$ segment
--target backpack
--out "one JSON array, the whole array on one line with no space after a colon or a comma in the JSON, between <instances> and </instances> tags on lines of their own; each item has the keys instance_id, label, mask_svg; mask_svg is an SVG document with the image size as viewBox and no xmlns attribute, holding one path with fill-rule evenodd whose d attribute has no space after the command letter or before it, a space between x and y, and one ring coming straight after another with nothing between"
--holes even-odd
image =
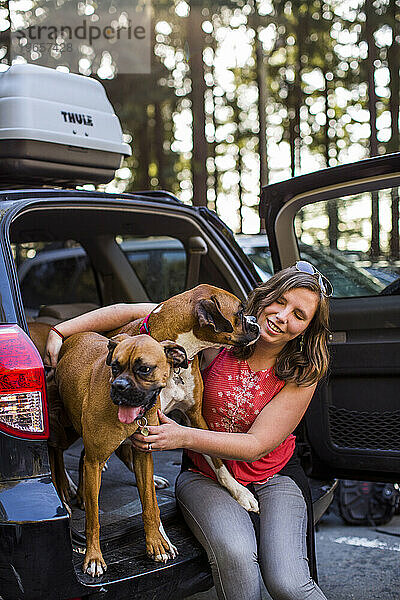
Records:
<instances>
[{"instance_id":1,"label":"backpack","mask_svg":"<svg viewBox=\"0 0 400 600\"><path fill-rule=\"evenodd\" d=\"M400 501L400 494L398 490L397 484L369 482L365 481L341 480L338 487L337 498L339 513L345 522L352 525L381 525L389 522L395 513Z\"/></svg>"}]
</instances>

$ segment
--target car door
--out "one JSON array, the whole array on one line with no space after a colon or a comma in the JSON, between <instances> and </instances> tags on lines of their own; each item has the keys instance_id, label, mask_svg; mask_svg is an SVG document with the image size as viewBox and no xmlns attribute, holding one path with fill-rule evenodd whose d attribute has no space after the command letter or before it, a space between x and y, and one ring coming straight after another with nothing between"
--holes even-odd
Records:
<instances>
[{"instance_id":1,"label":"car door","mask_svg":"<svg viewBox=\"0 0 400 600\"><path fill-rule=\"evenodd\" d=\"M300 430L309 474L320 477L329 475L349 479L400 481L400 309L399 200L400 178L400 153L324 170L264 188L260 205L260 214L265 223L275 270L292 265L301 258L315 263L332 282L335 292L330 300L331 320L331 334L330 343L331 359L329 376L319 386Z\"/></svg>"}]
</instances>

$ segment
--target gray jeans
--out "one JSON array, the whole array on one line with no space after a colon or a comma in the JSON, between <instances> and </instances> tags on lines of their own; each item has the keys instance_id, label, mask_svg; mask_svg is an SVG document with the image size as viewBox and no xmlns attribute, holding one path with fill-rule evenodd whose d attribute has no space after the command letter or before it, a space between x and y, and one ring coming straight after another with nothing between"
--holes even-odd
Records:
<instances>
[{"instance_id":1,"label":"gray jeans","mask_svg":"<svg viewBox=\"0 0 400 600\"><path fill-rule=\"evenodd\" d=\"M287 476L275 475L267 483L255 486L260 508L260 520L259 543L250 515L230 495L227 490L208 477L189 471L179 474L176 485L176 496L186 521L196 537L206 550L212 571L215 586L219 600L261 600L263 581L273 600L326 600L325 596L310 576L306 548L307 513L304 498L297 484Z\"/></svg>"}]
</instances>

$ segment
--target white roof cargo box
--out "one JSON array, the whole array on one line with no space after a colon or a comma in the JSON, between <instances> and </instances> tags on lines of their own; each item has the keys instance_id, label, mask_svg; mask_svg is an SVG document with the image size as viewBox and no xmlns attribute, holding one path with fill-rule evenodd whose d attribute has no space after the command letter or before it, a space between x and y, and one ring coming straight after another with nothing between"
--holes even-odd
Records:
<instances>
[{"instance_id":1,"label":"white roof cargo box","mask_svg":"<svg viewBox=\"0 0 400 600\"><path fill-rule=\"evenodd\" d=\"M100 82L90 78L35 65L22 64L12 66L0 75L0 180L10 179L10 173L14 182L32 182L64 184L106 183L112 179L123 157L131 154L130 146L123 142L120 122L113 109Z\"/></svg>"}]
</instances>

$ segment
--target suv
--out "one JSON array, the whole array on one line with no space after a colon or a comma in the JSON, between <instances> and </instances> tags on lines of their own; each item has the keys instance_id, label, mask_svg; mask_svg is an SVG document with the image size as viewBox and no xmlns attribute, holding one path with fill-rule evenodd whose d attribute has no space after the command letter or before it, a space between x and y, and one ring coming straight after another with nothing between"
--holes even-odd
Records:
<instances>
[{"instance_id":1,"label":"suv","mask_svg":"<svg viewBox=\"0 0 400 600\"><path fill-rule=\"evenodd\" d=\"M104 474L100 500L101 542L108 569L103 578L94 580L81 572L84 541L83 513L77 507L68 515L51 482L46 440L48 436L45 378L42 361L29 337L28 321L37 320L55 323L95 307L120 302L155 302L203 282L227 289L244 299L260 278L253 264L236 242L231 231L209 209L184 205L167 192L158 191L117 194L73 189L77 184L106 182L112 178L122 155L130 153L100 83L93 80L29 65L17 65L0 75L0 95L3 103L12 102L11 123L0 122L0 143L3 147L0 200L0 563L1 571L0 596L6 600L65 600L74 598L157 599L184 597L213 586L205 554L177 512L171 487L156 491L167 534L179 548L179 556L165 565L152 562L145 555L138 494L132 483L132 475L112 457ZM334 478L398 481L400 473L400 426L398 396L400 369L400 300L395 280L386 288L373 288L332 298L331 374L319 387L297 433L301 458L313 484L316 520L332 500ZM322 249L329 244L329 219L325 216L334 208L345 217L356 205L359 223L362 209L368 214L370 194L379 194L383 206L400 184L400 153L300 177L264 188L259 211L266 224L274 270L290 265L301 257L302 244L314 245L313 235ZM155 472L169 478L171 485L179 469L180 453L176 451L155 454ZM66 454L66 465L73 479L77 475L80 447L77 443ZM78 115L89 115L85 125L72 122ZM358 239L352 224L351 238L354 246ZM365 230L360 231L359 241L365 243ZM72 115L67 123L61 113ZM393 258L393 273L397 267L397 258ZM338 252L343 242L337 237Z\"/></svg>"}]
</instances>

